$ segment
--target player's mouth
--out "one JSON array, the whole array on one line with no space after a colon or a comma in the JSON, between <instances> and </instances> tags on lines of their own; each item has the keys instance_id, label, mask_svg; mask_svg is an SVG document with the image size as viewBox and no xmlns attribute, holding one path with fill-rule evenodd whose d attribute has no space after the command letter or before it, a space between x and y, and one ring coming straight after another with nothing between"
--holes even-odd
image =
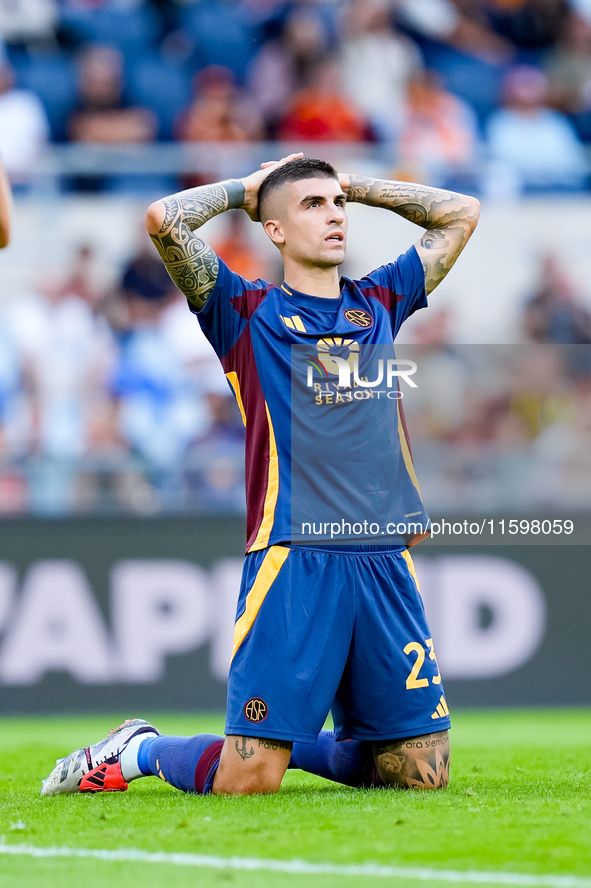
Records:
<instances>
[{"instance_id":1,"label":"player's mouth","mask_svg":"<svg viewBox=\"0 0 591 888\"><path fill-rule=\"evenodd\" d=\"M325 239L326 242L331 243L344 243L344 236L342 232L334 232Z\"/></svg>"}]
</instances>

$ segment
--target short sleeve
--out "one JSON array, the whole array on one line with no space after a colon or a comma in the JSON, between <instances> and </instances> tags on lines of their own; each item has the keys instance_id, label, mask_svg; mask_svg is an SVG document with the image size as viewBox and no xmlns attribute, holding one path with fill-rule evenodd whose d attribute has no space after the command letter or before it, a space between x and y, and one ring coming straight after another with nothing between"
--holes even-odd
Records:
<instances>
[{"instance_id":1,"label":"short sleeve","mask_svg":"<svg viewBox=\"0 0 591 888\"><path fill-rule=\"evenodd\" d=\"M412 246L394 262L382 266L362 279L359 284L365 296L377 298L390 313L393 335L396 336L403 322L417 310L428 306L425 288L425 274L416 249Z\"/></svg>"},{"instance_id":2,"label":"short sleeve","mask_svg":"<svg viewBox=\"0 0 591 888\"><path fill-rule=\"evenodd\" d=\"M242 309L242 305L247 294L262 291L261 282L251 282L231 271L220 258L216 283L203 308L199 310L189 303L191 310L197 317L202 330L220 359L226 355L239 338L249 320Z\"/></svg>"}]
</instances>

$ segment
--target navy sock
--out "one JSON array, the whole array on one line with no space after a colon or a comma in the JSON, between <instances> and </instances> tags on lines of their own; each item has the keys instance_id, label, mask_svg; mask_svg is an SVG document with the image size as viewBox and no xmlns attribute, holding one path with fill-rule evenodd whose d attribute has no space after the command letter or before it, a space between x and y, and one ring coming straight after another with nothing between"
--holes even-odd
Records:
<instances>
[{"instance_id":1,"label":"navy sock","mask_svg":"<svg viewBox=\"0 0 591 888\"><path fill-rule=\"evenodd\" d=\"M217 735L202 734L193 737L161 736L146 739L140 746L138 752L138 764L142 773L159 777L166 782L185 792L206 794L212 791L213 782L218 765L224 739Z\"/></svg>"},{"instance_id":2,"label":"navy sock","mask_svg":"<svg viewBox=\"0 0 591 888\"><path fill-rule=\"evenodd\" d=\"M293 747L289 768L298 768L333 781L350 786L361 787L382 786L383 783L374 765L371 743L353 740L336 741L334 732L324 730L319 734L315 743L311 744L295 741Z\"/></svg>"}]
</instances>

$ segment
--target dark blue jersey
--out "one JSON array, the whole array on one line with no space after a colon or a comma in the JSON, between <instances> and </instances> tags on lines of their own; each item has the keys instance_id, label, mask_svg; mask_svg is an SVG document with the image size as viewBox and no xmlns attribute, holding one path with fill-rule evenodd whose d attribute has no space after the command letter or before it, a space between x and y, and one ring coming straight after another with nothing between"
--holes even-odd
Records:
<instances>
[{"instance_id":1,"label":"dark blue jersey","mask_svg":"<svg viewBox=\"0 0 591 888\"><path fill-rule=\"evenodd\" d=\"M410 542L428 523L415 474L402 411L398 376L388 377L389 360L395 360L393 341L403 321L416 310L427 305L423 268L413 246L395 262L385 265L358 281L342 278L340 298L331 299L313 296L258 280L251 282L234 273L221 261L216 285L198 316L202 329L218 355L237 400L246 428L247 551L255 551L280 542L370 540Z\"/></svg>"}]
</instances>

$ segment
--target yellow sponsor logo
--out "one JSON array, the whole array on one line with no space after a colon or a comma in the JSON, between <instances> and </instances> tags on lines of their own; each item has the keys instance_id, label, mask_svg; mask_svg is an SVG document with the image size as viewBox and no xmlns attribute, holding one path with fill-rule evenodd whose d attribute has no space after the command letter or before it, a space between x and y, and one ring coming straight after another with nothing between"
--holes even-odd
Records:
<instances>
[{"instance_id":1,"label":"yellow sponsor logo","mask_svg":"<svg viewBox=\"0 0 591 888\"><path fill-rule=\"evenodd\" d=\"M305 333L306 331L305 327L299 315L290 316L280 316L282 321L288 328L296 331Z\"/></svg>"},{"instance_id":2,"label":"yellow sponsor logo","mask_svg":"<svg viewBox=\"0 0 591 888\"><path fill-rule=\"evenodd\" d=\"M430 718L435 719L444 717L449 715L449 710L444 696L442 694L439 703L435 711Z\"/></svg>"}]
</instances>

